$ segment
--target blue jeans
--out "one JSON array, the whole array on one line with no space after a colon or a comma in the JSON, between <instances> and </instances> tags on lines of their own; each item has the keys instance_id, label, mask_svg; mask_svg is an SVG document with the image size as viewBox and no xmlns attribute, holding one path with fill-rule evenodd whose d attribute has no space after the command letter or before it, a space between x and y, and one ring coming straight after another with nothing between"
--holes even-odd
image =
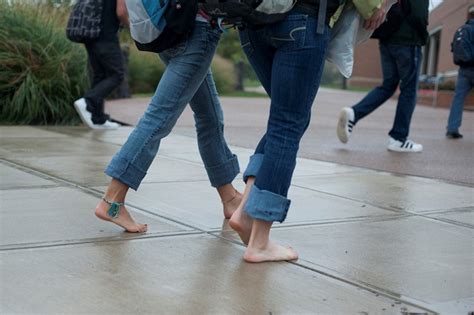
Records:
<instances>
[{"instance_id":1,"label":"blue jeans","mask_svg":"<svg viewBox=\"0 0 474 315\"><path fill-rule=\"evenodd\" d=\"M354 110L356 123L379 107L393 95L400 82L400 92L393 126L389 134L393 138L403 142L408 138L409 130L412 117L416 103L419 73L422 55L420 46L411 46L387 44L380 43L379 47L380 51L383 76L383 84L373 90L357 104L351 108Z\"/></svg>"},{"instance_id":2,"label":"blue jeans","mask_svg":"<svg viewBox=\"0 0 474 315\"><path fill-rule=\"evenodd\" d=\"M300 140L309 125L312 105L320 84L329 34L327 27L323 34L316 34L317 19L293 10L284 21L256 30L241 30L240 37L242 46L260 81L271 99L270 111L266 133L260 141L255 151L244 174L244 181L250 176L256 177L255 183L251 190L244 209L252 218L267 221L276 221L283 222L286 217L290 203L287 195L296 163L296 157L299 147Z\"/></svg>"},{"instance_id":3,"label":"blue jeans","mask_svg":"<svg viewBox=\"0 0 474 315\"><path fill-rule=\"evenodd\" d=\"M459 72L456 84L455 93L452 103L448 121L447 132L458 132L461 125L464 103L466 97L474 85L474 70L467 71L461 68Z\"/></svg>"},{"instance_id":4,"label":"blue jeans","mask_svg":"<svg viewBox=\"0 0 474 315\"><path fill-rule=\"evenodd\" d=\"M120 181L136 191L158 151L161 139L168 135L189 102L194 114L199 150L212 186L217 187L230 183L240 171L237 158L229 149L224 138L224 125L223 114L212 75L210 71L210 65L220 37L220 31L211 28L208 23L197 22L195 29L187 40L161 53L160 56L167 66L149 106L130 136L119 152L115 155L105 171L106 174Z\"/></svg>"}]
</instances>

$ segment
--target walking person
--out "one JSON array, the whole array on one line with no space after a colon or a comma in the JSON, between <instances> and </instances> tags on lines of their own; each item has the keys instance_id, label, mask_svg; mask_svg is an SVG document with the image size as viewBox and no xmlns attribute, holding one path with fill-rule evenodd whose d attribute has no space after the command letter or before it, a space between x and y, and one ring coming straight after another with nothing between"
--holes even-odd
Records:
<instances>
[{"instance_id":1,"label":"walking person","mask_svg":"<svg viewBox=\"0 0 474 315\"><path fill-rule=\"evenodd\" d=\"M106 168L105 173L112 178L103 198L96 207L95 214L101 219L117 224L129 232L145 232L147 228L146 224L136 223L124 206L126 195L129 189L138 189L158 151L161 140L169 134L188 103L194 114L199 150L212 187L216 188L223 204L224 216L229 219L241 201L241 194L233 187L232 182L240 170L237 158L229 149L224 137L224 117L210 67L221 33L219 29L213 28L204 16L197 14L195 28L185 39L174 46L163 51L159 56L167 66L147 110L125 143Z\"/></svg>"},{"instance_id":2,"label":"walking person","mask_svg":"<svg viewBox=\"0 0 474 315\"><path fill-rule=\"evenodd\" d=\"M387 21L374 33L374 37L379 38L379 46L383 76L383 84L373 90L357 104L351 107L343 108L340 113L337 128L337 136L342 143L347 143L357 123L387 101L395 92L400 85L400 91L393 126L389 133L389 139L388 150L398 152L422 152L424 146L408 139L411 120L416 104L419 73L422 58L421 47L426 44L428 36L427 28L429 0L401 0L391 8L387 16Z\"/></svg>"},{"instance_id":3,"label":"walking person","mask_svg":"<svg viewBox=\"0 0 474 315\"><path fill-rule=\"evenodd\" d=\"M449 115L446 136L451 139L458 139L464 136L458 131L461 126L463 110L465 99L474 85L474 5L468 9L468 20L463 26L458 29L454 36L452 47L454 63L460 66L458 73L454 97L453 98Z\"/></svg>"},{"instance_id":4,"label":"walking person","mask_svg":"<svg viewBox=\"0 0 474 315\"><path fill-rule=\"evenodd\" d=\"M341 4L340 0L330 0L322 2L309 0L300 0L283 21L254 30L245 29L240 31L241 44L260 81L271 99L270 112L266 133L260 141L244 173L244 179L246 186L242 202L229 221L230 226L237 231L243 242L248 245L243 258L249 262L292 260L299 258L297 252L291 248L282 246L270 241L269 236L273 221L284 222L291 203L287 196L296 162L296 158L300 141L310 121L311 108L320 84L325 58L326 49L330 36L328 21ZM371 7L363 16L369 18L365 24L374 28L383 22L384 10L381 0L378 7ZM318 13L322 3L327 5L327 9Z\"/></svg>"},{"instance_id":5,"label":"walking person","mask_svg":"<svg viewBox=\"0 0 474 315\"><path fill-rule=\"evenodd\" d=\"M111 121L109 116L104 111L104 100L109 95L120 85L124 78L124 66L123 55L120 46L118 35L119 28L121 25L125 27L129 26L128 16L124 0L102 0L102 6L100 32L99 37L83 42L87 51L89 63L92 69L92 82L91 87L85 94L83 98L75 101L74 106L84 124L93 129L115 129L120 126L118 123Z\"/></svg>"}]
</instances>

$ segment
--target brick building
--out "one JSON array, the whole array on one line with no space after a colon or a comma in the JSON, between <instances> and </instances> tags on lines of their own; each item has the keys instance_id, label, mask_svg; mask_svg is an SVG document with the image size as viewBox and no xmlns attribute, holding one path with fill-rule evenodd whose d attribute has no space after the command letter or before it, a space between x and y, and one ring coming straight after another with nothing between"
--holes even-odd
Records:
<instances>
[{"instance_id":1,"label":"brick building","mask_svg":"<svg viewBox=\"0 0 474 315\"><path fill-rule=\"evenodd\" d=\"M428 28L430 36L429 42L423 49L423 60L421 68L421 78L433 82L435 77L440 84L441 90L445 87L453 86L453 82L456 78L458 67L453 64L450 44L454 34L458 27L463 24L466 20L468 8L474 5L474 0L444 0L430 12L429 24ZM382 76L378 46L378 41L372 39L357 47L355 54L355 62L352 76L348 84L352 86L369 87L373 87L380 83ZM452 95L452 92L438 91L440 92L426 91L420 91L420 99L421 103L429 104L435 106L449 106ZM474 97L470 97L467 101L467 106L474 105Z\"/></svg>"}]
</instances>

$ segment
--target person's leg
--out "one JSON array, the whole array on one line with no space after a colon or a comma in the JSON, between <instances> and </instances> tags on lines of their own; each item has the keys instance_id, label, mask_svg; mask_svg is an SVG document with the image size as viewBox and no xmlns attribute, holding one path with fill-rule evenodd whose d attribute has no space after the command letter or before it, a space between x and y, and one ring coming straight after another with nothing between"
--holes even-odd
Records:
<instances>
[{"instance_id":1,"label":"person's leg","mask_svg":"<svg viewBox=\"0 0 474 315\"><path fill-rule=\"evenodd\" d=\"M249 262L288 260L296 259L298 255L293 249L274 244L268 239L271 226L274 221L284 222L291 202L287 196L296 162L296 157L300 141L310 121L311 108L319 86L324 65L324 59L329 36L328 30L323 34L316 34L317 19L295 12L283 22L267 27L270 31L269 36L277 50L272 61L271 92L271 104L264 148L264 155L254 183L250 190L244 209L249 216L253 218L253 223L248 246L243 259Z\"/></svg>"},{"instance_id":2,"label":"person's leg","mask_svg":"<svg viewBox=\"0 0 474 315\"><path fill-rule=\"evenodd\" d=\"M190 102L194 115L199 150L207 172L211 185L216 188L223 204L225 218L230 218L240 203L241 199L241 194L233 187L232 182L236 176L240 171L237 157L230 150L224 137L224 120L223 113L216 88L211 71L209 70L204 80ZM218 41L219 35L216 30L211 30L210 37L215 33L216 41Z\"/></svg>"},{"instance_id":3,"label":"person's leg","mask_svg":"<svg viewBox=\"0 0 474 315\"><path fill-rule=\"evenodd\" d=\"M92 89L104 79L105 79L105 69L104 69L99 61L98 51L97 53L94 47L95 47L93 43L86 43L85 46L88 56L89 63L91 72L90 79L91 77L91 86L90 88Z\"/></svg>"},{"instance_id":4,"label":"person's leg","mask_svg":"<svg viewBox=\"0 0 474 315\"><path fill-rule=\"evenodd\" d=\"M96 61L106 74L101 81L95 83L90 90L86 93L85 98L88 105L87 110L92 113L92 120L94 124L102 124L109 118L104 112L104 100L111 92L121 84L124 76L124 72L123 57L118 40L117 41L103 42L97 41L92 44Z\"/></svg>"},{"instance_id":5,"label":"person's leg","mask_svg":"<svg viewBox=\"0 0 474 315\"><path fill-rule=\"evenodd\" d=\"M400 84L400 94L398 100L395 118L392 130L389 133L390 137L398 141L403 142L407 141L412 116L416 105L419 72L421 61L421 46L390 45L390 49L394 58L396 58L397 66L401 81Z\"/></svg>"},{"instance_id":6,"label":"person's leg","mask_svg":"<svg viewBox=\"0 0 474 315\"><path fill-rule=\"evenodd\" d=\"M396 61L390 52L388 45L380 44L379 47L380 52L383 77L383 82L381 86L377 87L370 92L358 103L352 107L354 113L355 123L356 123L379 107L393 95L398 85L400 78L397 67Z\"/></svg>"},{"instance_id":7,"label":"person's leg","mask_svg":"<svg viewBox=\"0 0 474 315\"><path fill-rule=\"evenodd\" d=\"M125 143L106 168L105 173L113 178L106 191L105 199L115 202L123 203L129 188L137 190L147 171L158 151L161 139L170 133L178 118L186 106L191 100L206 76L216 47L216 42L210 42L208 36L208 25L198 22L193 32L187 40L167 50L160 55L168 65L161 79L149 106L137 125L130 135ZM101 201L96 208L96 213L101 218L106 217L110 206L105 201ZM118 216L127 215L126 209L122 206ZM132 224L133 220L127 224Z\"/></svg>"},{"instance_id":8,"label":"person's leg","mask_svg":"<svg viewBox=\"0 0 474 315\"><path fill-rule=\"evenodd\" d=\"M465 99L472 87L471 80L461 71L459 71L458 77L456 83L455 94L453 98L448 120L447 131L449 133L459 133L459 129L461 125L462 121L463 110L464 104Z\"/></svg>"},{"instance_id":9,"label":"person's leg","mask_svg":"<svg viewBox=\"0 0 474 315\"><path fill-rule=\"evenodd\" d=\"M239 32L242 47L248 58L259 80L270 97L271 93L271 83L273 59L276 49L269 44L265 36L265 30L251 31L246 29ZM244 244L248 244L251 232L253 221L251 217L244 211L244 207L248 198L248 196L262 162L264 154L264 149L266 141L266 135L263 135L256 148L243 175L243 178L246 185L240 204L230 219L229 224L239 235Z\"/></svg>"}]
</instances>

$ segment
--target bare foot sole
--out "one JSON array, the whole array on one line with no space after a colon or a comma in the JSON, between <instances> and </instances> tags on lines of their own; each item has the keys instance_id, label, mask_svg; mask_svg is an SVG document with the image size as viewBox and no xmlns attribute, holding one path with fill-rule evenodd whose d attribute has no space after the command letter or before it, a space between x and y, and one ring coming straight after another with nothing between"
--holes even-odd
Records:
<instances>
[{"instance_id":1,"label":"bare foot sole","mask_svg":"<svg viewBox=\"0 0 474 315\"><path fill-rule=\"evenodd\" d=\"M293 248L289 247L285 247L280 245L269 243L265 249L257 249L248 247L244 255L244 260L251 263L269 262L282 261L289 261L298 259L298 254Z\"/></svg>"},{"instance_id":2,"label":"bare foot sole","mask_svg":"<svg viewBox=\"0 0 474 315\"><path fill-rule=\"evenodd\" d=\"M230 200L225 202L223 202L223 208L224 216L226 219L230 219L234 212L236 211L240 204L242 200L242 195L240 192L236 191L236 196Z\"/></svg>"},{"instance_id":3,"label":"bare foot sole","mask_svg":"<svg viewBox=\"0 0 474 315\"><path fill-rule=\"evenodd\" d=\"M95 215L102 220L111 222L123 228L128 232L133 233L143 233L147 231L147 225L145 224L136 223L131 216L124 206L121 206L118 217L112 218L108 215L107 211L109 210L110 206L102 200L97 206L95 210Z\"/></svg>"},{"instance_id":4,"label":"bare foot sole","mask_svg":"<svg viewBox=\"0 0 474 315\"><path fill-rule=\"evenodd\" d=\"M229 224L232 229L237 232L242 241L246 245L248 245L252 229L252 225L253 221L251 217L247 214L240 208L238 208L231 217L229 221Z\"/></svg>"}]
</instances>

